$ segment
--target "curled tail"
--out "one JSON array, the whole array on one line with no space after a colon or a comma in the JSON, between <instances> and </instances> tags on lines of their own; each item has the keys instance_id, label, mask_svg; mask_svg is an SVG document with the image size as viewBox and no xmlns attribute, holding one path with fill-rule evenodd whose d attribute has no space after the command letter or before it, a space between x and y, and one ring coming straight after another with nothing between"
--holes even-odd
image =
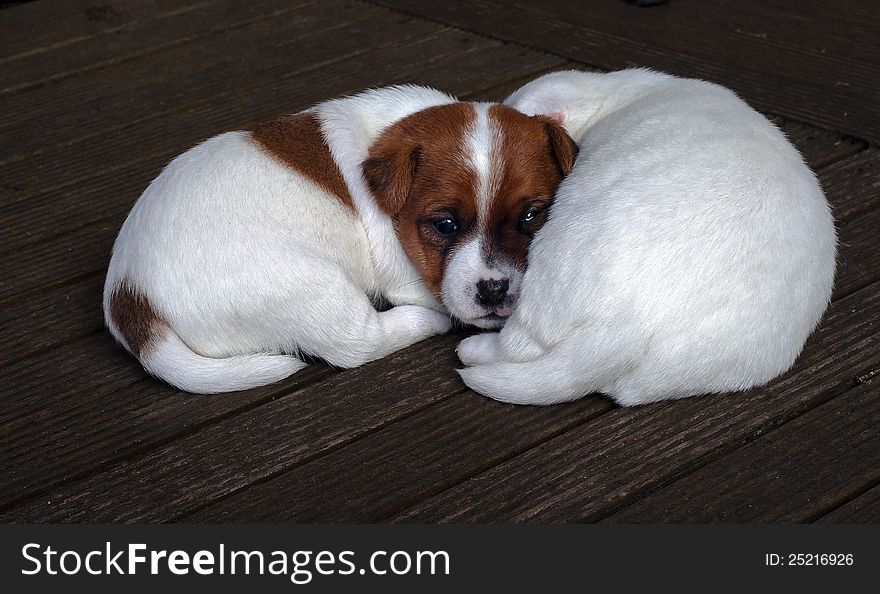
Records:
<instances>
[{"instance_id":1,"label":"curled tail","mask_svg":"<svg viewBox=\"0 0 880 594\"><path fill-rule=\"evenodd\" d=\"M468 367L458 371L465 384L476 392L503 402L520 404L547 405L575 400L592 393L602 392L621 404L626 405L637 403L621 392L618 381L632 368L633 360L627 353L625 340L613 332L594 327L588 332L576 332L548 349L536 346L526 333L521 333L508 343L516 346L502 346L498 334L484 334L468 338L459 345L459 357ZM515 326L503 328L502 332L516 332ZM504 352L512 347L515 352Z\"/></svg>"},{"instance_id":2,"label":"curled tail","mask_svg":"<svg viewBox=\"0 0 880 594\"><path fill-rule=\"evenodd\" d=\"M478 393L503 402L519 404L546 405L575 400L597 389L584 383L581 378L572 373L572 361L569 354L563 349L553 349L535 359L523 362L513 362L497 361L471 366L458 371L466 385Z\"/></svg>"},{"instance_id":3,"label":"curled tail","mask_svg":"<svg viewBox=\"0 0 880 594\"><path fill-rule=\"evenodd\" d=\"M274 354L257 354L239 355L223 358L211 358L196 353L180 339L165 319L158 314L146 297L138 293L126 281L115 285L105 296L105 318L110 331L119 342L140 361L148 372L176 387L191 393L221 393L248 389L280 381L305 367L305 363L290 355Z\"/></svg>"},{"instance_id":4,"label":"curled tail","mask_svg":"<svg viewBox=\"0 0 880 594\"><path fill-rule=\"evenodd\" d=\"M138 357L147 371L159 378L187 392L208 394L244 390L277 382L304 368L306 364L293 356L278 354L259 354L239 355L223 358L211 358L200 355L191 350L169 327L148 353Z\"/></svg>"}]
</instances>

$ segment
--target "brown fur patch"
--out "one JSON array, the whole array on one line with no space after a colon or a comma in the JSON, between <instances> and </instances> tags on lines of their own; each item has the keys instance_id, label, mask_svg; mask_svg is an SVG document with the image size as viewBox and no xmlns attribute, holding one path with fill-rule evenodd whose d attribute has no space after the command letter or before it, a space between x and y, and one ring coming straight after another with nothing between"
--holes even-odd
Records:
<instances>
[{"instance_id":1,"label":"brown fur patch","mask_svg":"<svg viewBox=\"0 0 880 594\"><path fill-rule=\"evenodd\" d=\"M490 119L501 133L500 158L504 165L498 181L496 195L492 196L485 227L486 236L484 244L490 251L487 259L503 258L521 269L526 268L528 247L533 236L544 223L558 185L570 171L577 154L577 145L554 120L541 116L527 116L505 105L497 104L490 107L488 113ZM534 219L526 224L520 220L531 209L537 209Z\"/></svg>"},{"instance_id":2,"label":"brown fur patch","mask_svg":"<svg viewBox=\"0 0 880 594\"><path fill-rule=\"evenodd\" d=\"M388 128L371 148L363 167L364 177L379 207L392 217L401 245L431 291L439 297L446 265L453 250L483 227L490 258L504 259L524 269L531 238L543 222L558 185L573 163L578 148L558 125L548 118L527 116L507 106L492 105L488 113L493 130L501 134L493 173L495 192L485 221L478 221L479 183L465 144L477 114L472 103L457 103L425 109L401 120ZM454 219L460 228L454 235L444 236L434 228L434 223L447 217ZM537 218L526 225L521 224L522 215L532 207L540 209Z\"/></svg>"},{"instance_id":3,"label":"brown fur patch","mask_svg":"<svg viewBox=\"0 0 880 594\"><path fill-rule=\"evenodd\" d=\"M354 209L353 201L343 177L332 156L320 128L320 122L315 114L306 112L296 114L258 125L251 132L253 138L262 148L288 166L307 177L333 195L349 208Z\"/></svg>"},{"instance_id":4,"label":"brown fur patch","mask_svg":"<svg viewBox=\"0 0 880 594\"><path fill-rule=\"evenodd\" d=\"M467 103L456 103L426 109L401 120L388 128L371 148L363 167L365 179L381 209L392 216L401 245L431 291L439 296L447 257L454 246L476 226L476 177L463 153L466 132L475 118L473 106ZM454 238L441 236L433 226L433 222L448 216L454 217L460 225L460 233Z\"/></svg>"},{"instance_id":5,"label":"brown fur patch","mask_svg":"<svg viewBox=\"0 0 880 594\"><path fill-rule=\"evenodd\" d=\"M136 292L129 283L123 281L116 288L109 301L109 317L126 342L130 351L138 358L147 355L159 337L162 330L166 325L165 321L155 310L147 297Z\"/></svg>"}]
</instances>

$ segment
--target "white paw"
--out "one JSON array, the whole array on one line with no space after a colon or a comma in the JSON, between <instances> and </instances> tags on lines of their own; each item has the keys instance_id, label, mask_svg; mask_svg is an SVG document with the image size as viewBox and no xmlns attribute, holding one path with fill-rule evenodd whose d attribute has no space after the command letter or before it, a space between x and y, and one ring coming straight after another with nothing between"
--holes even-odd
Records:
<instances>
[{"instance_id":1,"label":"white paw","mask_svg":"<svg viewBox=\"0 0 880 594\"><path fill-rule=\"evenodd\" d=\"M475 392L483 396L499 402L510 404L535 404L528 397L509 392L503 389L499 389L491 380L491 375L487 379L487 375L492 373L492 368L480 367L469 367L456 370L465 385Z\"/></svg>"},{"instance_id":2,"label":"white paw","mask_svg":"<svg viewBox=\"0 0 880 594\"><path fill-rule=\"evenodd\" d=\"M426 336L447 333L451 328L451 319L449 315L426 307L413 305L396 306L392 311L397 312L397 314L405 317L409 323L411 328Z\"/></svg>"},{"instance_id":3,"label":"white paw","mask_svg":"<svg viewBox=\"0 0 880 594\"><path fill-rule=\"evenodd\" d=\"M465 339L459 343L456 351L461 362L468 366L481 365L497 361L499 357L499 333L494 332L475 335Z\"/></svg>"}]
</instances>

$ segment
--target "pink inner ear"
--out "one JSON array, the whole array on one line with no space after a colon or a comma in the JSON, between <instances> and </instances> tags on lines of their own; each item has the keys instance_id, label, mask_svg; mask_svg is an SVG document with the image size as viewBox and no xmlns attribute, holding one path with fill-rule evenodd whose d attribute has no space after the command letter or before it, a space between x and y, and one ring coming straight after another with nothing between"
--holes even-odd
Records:
<instances>
[{"instance_id":1,"label":"pink inner ear","mask_svg":"<svg viewBox=\"0 0 880 594\"><path fill-rule=\"evenodd\" d=\"M555 121L558 125L564 125L566 118L566 114L562 111L557 111L549 114L548 113L548 117Z\"/></svg>"}]
</instances>

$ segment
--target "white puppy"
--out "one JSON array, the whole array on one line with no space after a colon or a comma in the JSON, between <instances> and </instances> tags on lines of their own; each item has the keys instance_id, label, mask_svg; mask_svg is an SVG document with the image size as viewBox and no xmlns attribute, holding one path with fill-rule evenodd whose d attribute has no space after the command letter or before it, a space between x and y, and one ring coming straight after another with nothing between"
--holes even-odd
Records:
<instances>
[{"instance_id":1,"label":"white puppy","mask_svg":"<svg viewBox=\"0 0 880 594\"><path fill-rule=\"evenodd\" d=\"M831 212L815 177L781 132L727 89L703 81L678 78L641 69L607 73L560 72L541 77L515 92L506 102L527 114L546 114L563 123L582 151L569 177L560 185L549 219L532 244L518 307L501 332L465 339L458 348L465 383L480 393L508 403L546 404L572 400L594 392L606 393L623 406L708 393L736 391L763 384L790 368L830 301L836 262L836 238Z\"/></svg>"},{"instance_id":2,"label":"white puppy","mask_svg":"<svg viewBox=\"0 0 880 594\"><path fill-rule=\"evenodd\" d=\"M321 104L310 110L244 131L226 133L206 141L175 159L145 191L124 223L114 247L104 290L105 320L112 333L153 374L189 392L210 393L244 389L280 380L305 366L300 354L315 356L339 367L354 367L450 329L448 310L465 322L496 328L512 311L530 239L561 178L572 166L576 146L557 123L541 117L528 117L504 105L463 103L430 88L406 86L379 89ZM519 241L498 242L515 230ZM377 313L377 301L394 306Z\"/></svg>"}]
</instances>

